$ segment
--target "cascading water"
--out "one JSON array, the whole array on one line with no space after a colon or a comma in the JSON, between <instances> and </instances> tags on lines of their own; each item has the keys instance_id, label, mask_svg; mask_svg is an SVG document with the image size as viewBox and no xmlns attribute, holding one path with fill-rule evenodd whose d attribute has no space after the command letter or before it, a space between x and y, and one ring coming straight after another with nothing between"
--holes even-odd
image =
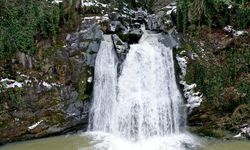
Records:
<instances>
[{"instance_id":1,"label":"cascading water","mask_svg":"<svg viewBox=\"0 0 250 150\"><path fill-rule=\"evenodd\" d=\"M172 55L172 51L159 42L157 36L152 36L152 35L145 38L137 45L132 45L129 53L123 65L123 69L120 78L119 76L118 91L118 100L116 107L117 112L116 116L118 128L113 130L116 131L122 136L135 140L146 138L153 136L164 136L170 134L179 132L180 124L180 115L179 106L181 105L182 101L181 95L177 87L175 79L174 66Z\"/></svg>"},{"instance_id":2,"label":"cascading water","mask_svg":"<svg viewBox=\"0 0 250 150\"><path fill-rule=\"evenodd\" d=\"M95 77L93 103L91 111L89 131L97 135L97 141L103 141L95 146L95 149L106 150L172 150L185 149L182 143L193 143L192 137L187 134L183 134L181 129L185 126L183 122L186 115L183 105L183 100L176 83L172 50L164 45L161 41L164 37L160 34L149 34L145 32L139 43L131 46L130 50L122 66L121 73L117 80L117 59L110 36L104 36L104 40L98 53L95 66Z\"/></svg>"},{"instance_id":3,"label":"cascading water","mask_svg":"<svg viewBox=\"0 0 250 150\"><path fill-rule=\"evenodd\" d=\"M116 89L117 85L117 67L118 63L112 40L110 35L104 35L104 38L101 44L100 49L97 55L95 63L95 72L94 77L95 75L94 84L93 102L92 107L90 113L90 119L91 117L89 128L95 131L101 131L110 132L111 127L113 109L116 102L116 97L117 93Z\"/></svg>"}]
</instances>

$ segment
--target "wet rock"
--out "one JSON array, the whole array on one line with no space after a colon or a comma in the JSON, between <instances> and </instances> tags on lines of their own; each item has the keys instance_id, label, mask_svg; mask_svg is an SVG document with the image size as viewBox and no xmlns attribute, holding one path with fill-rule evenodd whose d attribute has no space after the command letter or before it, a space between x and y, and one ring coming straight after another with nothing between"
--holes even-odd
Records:
<instances>
[{"instance_id":1,"label":"wet rock","mask_svg":"<svg viewBox=\"0 0 250 150\"><path fill-rule=\"evenodd\" d=\"M101 40L102 38L103 33L100 29L100 26L96 24L94 25L92 25L88 28L84 30L81 30L79 34L79 39L80 41L93 40Z\"/></svg>"},{"instance_id":2,"label":"wet rock","mask_svg":"<svg viewBox=\"0 0 250 150\"><path fill-rule=\"evenodd\" d=\"M85 49L86 51L89 45L89 42L80 42L79 44L79 48L83 50L84 51Z\"/></svg>"},{"instance_id":3,"label":"wet rock","mask_svg":"<svg viewBox=\"0 0 250 150\"><path fill-rule=\"evenodd\" d=\"M100 42L94 41L90 43L88 47L87 52L91 53L95 52L93 53L97 53L100 47Z\"/></svg>"},{"instance_id":4,"label":"wet rock","mask_svg":"<svg viewBox=\"0 0 250 150\"><path fill-rule=\"evenodd\" d=\"M129 48L128 44L124 42L116 35L112 35L112 39L115 47L116 52L117 52L118 57L121 62L123 62L126 57L126 56L128 52Z\"/></svg>"},{"instance_id":5,"label":"wet rock","mask_svg":"<svg viewBox=\"0 0 250 150\"><path fill-rule=\"evenodd\" d=\"M162 38L159 39L159 41L168 47L175 48L179 45L179 43L177 39L172 35L168 34L163 34Z\"/></svg>"},{"instance_id":6,"label":"wet rock","mask_svg":"<svg viewBox=\"0 0 250 150\"><path fill-rule=\"evenodd\" d=\"M138 43L140 39L141 38L143 33L141 29L135 29L129 32L129 38L128 42L129 44Z\"/></svg>"},{"instance_id":7,"label":"wet rock","mask_svg":"<svg viewBox=\"0 0 250 150\"><path fill-rule=\"evenodd\" d=\"M120 21L112 21L110 24L110 32L116 32L123 31L127 30L125 26L122 25Z\"/></svg>"},{"instance_id":8,"label":"wet rock","mask_svg":"<svg viewBox=\"0 0 250 150\"><path fill-rule=\"evenodd\" d=\"M109 14L109 19L112 21L118 21L118 19L119 19L121 15L117 12L113 12Z\"/></svg>"}]
</instances>

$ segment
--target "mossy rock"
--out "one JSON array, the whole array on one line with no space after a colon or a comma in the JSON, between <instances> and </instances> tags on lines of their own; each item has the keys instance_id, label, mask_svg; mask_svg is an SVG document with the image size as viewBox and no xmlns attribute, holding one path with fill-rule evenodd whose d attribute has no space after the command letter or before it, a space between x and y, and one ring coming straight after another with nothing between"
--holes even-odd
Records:
<instances>
[{"instance_id":1,"label":"mossy rock","mask_svg":"<svg viewBox=\"0 0 250 150\"><path fill-rule=\"evenodd\" d=\"M90 83L88 80L89 78L93 78L92 73L93 75L93 69L89 68L86 68L88 69L84 71L80 77L80 78L77 83L78 83L76 89L77 87L77 90L79 94L80 99L82 100L86 100L90 98L93 86L91 81Z\"/></svg>"}]
</instances>

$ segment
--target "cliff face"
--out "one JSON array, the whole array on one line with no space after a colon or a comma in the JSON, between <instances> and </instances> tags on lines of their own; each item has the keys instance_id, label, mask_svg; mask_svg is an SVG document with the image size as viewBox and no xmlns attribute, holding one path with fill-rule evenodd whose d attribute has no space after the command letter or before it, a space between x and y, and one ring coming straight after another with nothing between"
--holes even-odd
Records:
<instances>
[{"instance_id":1,"label":"cliff face","mask_svg":"<svg viewBox=\"0 0 250 150\"><path fill-rule=\"evenodd\" d=\"M86 130L88 122L88 112L90 105L90 99L92 91L93 66L96 54L99 48L103 33L95 20L88 21L83 20L77 31L67 35L64 46L61 48L53 51L47 49L41 52L43 56L39 59L18 52L18 54L10 60L6 60L1 63L1 98L0 137L0 143L18 140L22 140L31 138L35 138L57 134L61 134L66 132L73 131L80 129Z\"/></svg>"}]
</instances>

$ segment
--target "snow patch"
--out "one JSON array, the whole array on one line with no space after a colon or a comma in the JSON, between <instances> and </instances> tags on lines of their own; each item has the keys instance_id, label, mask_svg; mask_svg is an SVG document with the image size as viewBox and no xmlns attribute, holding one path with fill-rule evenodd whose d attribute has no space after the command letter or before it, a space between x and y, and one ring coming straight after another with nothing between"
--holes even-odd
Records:
<instances>
[{"instance_id":1,"label":"snow patch","mask_svg":"<svg viewBox=\"0 0 250 150\"><path fill-rule=\"evenodd\" d=\"M35 129L39 124L43 122L43 120L40 120L40 121L28 127L29 130Z\"/></svg>"},{"instance_id":2,"label":"snow patch","mask_svg":"<svg viewBox=\"0 0 250 150\"><path fill-rule=\"evenodd\" d=\"M92 77L89 77L87 81L90 83L94 80L93 79Z\"/></svg>"},{"instance_id":3,"label":"snow patch","mask_svg":"<svg viewBox=\"0 0 250 150\"><path fill-rule=\"evenodd\" d=\"M56 0L52 1L53 5L54 3L58 4L63 2L63 0Z\"/></svg>"},{"instance_id":4,"label":"snow patch","mask_svg":"<svg viewBox=\"0 0 250 150\"><path fill-rule=\"evenodd\" d=\"M235 35L236 37L244 35L248 33L247 31L235 31L234 33L234 37Z\"/></svg>"},{"instance_id":5,"label":"snow patch","mask_svg":"<svg viewBox=\"0 0 250 150\"><path fill-rule=\"evenodd\" d=\"M105 9L108 5L97 1L95 0L83 0L81 1L82 7L98 6L105 7Z\"/></svg>"},{"instance_id":6,"label":"snow patch","mask_svg":"<svg viewBox=\"0 0 250 150\"><path fill-rule=\"evenodd\" d=\"M43 80L42 85L49 89L53 88L51 87L53 86L48 83L44 81Z\"/></svg>"},{"instance_id":7,"label":"snow patch","mask_svg":"<svg viewBox=\"0 0 250 150\"><path fill-rule=\"evenodd\" d=\"M51 89L53 87L59 87L62 85L55 83L48 83L44 81L41 81L43 82L37 80L37 79L33 77L34 78L32 78L27 75L23 74L22 75L19 71L18 74L20 77L25 78L22 82L18 82L18 81L12 79L6 78L0 80L0 85L3 85L3 88L7 89L12 88L22 88L24 86L32 86L31 83L40 83L38 84L46 87L49 89Z\"/></svg>"},{"instance_id":8,"label":"snow patch","mask_svg":"<svg viewBox=\"0 0 250 150\"><path fill-rule=\"evenodd\" d=\"M231 9L232 7L232 5L230 5L229 4L228 9Z\"/></svg>"},{"instance_id":9,"label":"snow patch","mask_svg":"<svg viewBox=\"0 0 250 150\"><path fill-rule=\"evenodd\" d=\"M94 16L88 17L84 17L82 23L83 23L89 20L97 20L97 23L99 23L109 20L109 18L107 14L103 15L105 16Z\"/></svg>"},{"instance_id":10,"label":"snow patch","mask_svg":"<svg viewBox=\"0 0 250 150\"><path fill-rule=\"evenodd\" d=\"M181 57L177 55L176 58L179 65L181 69L180 80L181 78L180 85L181 83L184 87L183 92L184 92L184 96L187 100L187 105L186 105L189 109L189 113L194 109L192 108L199 107L202 101L202 94L199 92L194 92L194 88L198 85L194 84L192 84L190 85L186 83L185 79L188 60L188 58L184 56L185 57ZM198 55L194 57L196 57L199 55L195 54Z\"/></svg>"},{"instance_id":11,"label":"snow patch","mask_svg":"<svg viewBox=\"0 0 250 150\"><path fill-rule=\"evenodd\" d=\"M231 25L228 25L222 29L224 29L224 31L231 33L233 33L234 36L237 37L247 34L248 34L248 32L243 30L240 30L238 31L234 29L233 28Z\"/></svg>"},{"instance_id":12,"label":"snow patch","mask_svg":"<svg viewBox=\"0 0 250 150\"><path fill-rule=\"evenodd\" d=\"M21 82L16 81L11 79L5 78L6 79L1 79L0 82L4 84L6 86L4 87L8 89L9 88L14 88L19 87L19 88L23 87L23 83Z\"/></svg>"}]
</instances>

